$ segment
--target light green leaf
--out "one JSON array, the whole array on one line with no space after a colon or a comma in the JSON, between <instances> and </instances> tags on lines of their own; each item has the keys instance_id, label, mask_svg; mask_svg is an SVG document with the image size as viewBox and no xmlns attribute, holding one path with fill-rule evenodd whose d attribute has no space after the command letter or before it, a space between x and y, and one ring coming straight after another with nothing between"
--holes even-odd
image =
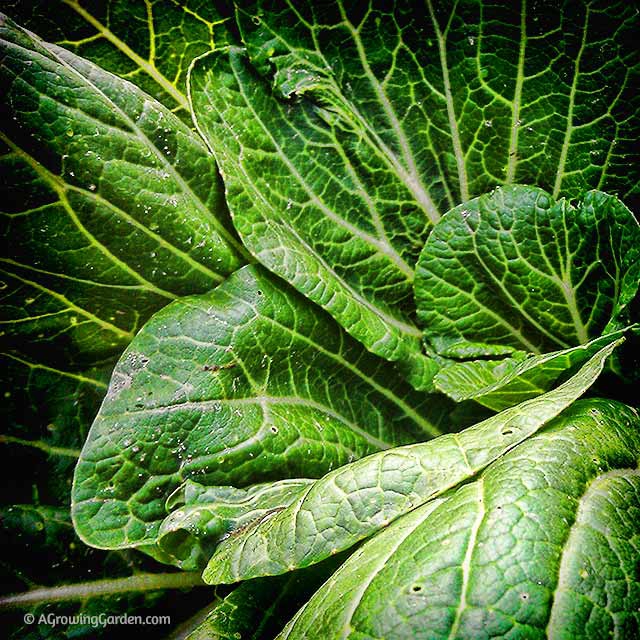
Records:
<instances>
[{"instance_id":1,"label":"light green leaf","mask_svg":"<svg viewBox=\"0 0 640 640\"><path fill-rule=\"evenodd\" d=\"M314 481L310 479L292 479L253 485L245 490L229 486L216 486L208 487L188 480L169 497L166 503L168 515L161 524L158 534L158 544L163 553L170 557L172 563L186 570L201 569L205 567L217 545L232 532L249 527L289 505Z\"/></svg>"},{"instance_id":2,"label":"light green leaf","mask_svg":"<svg viewBox=\"0 0 640 640\"><path fill-rule=\"evenodd\" d=\"M517 349L539 354L584 344L607 329L618 329L627 318L628 303L640 284L637 278L640 259L640 227L631 212L615 197L596 191L587 193L575 207L564 200L555 203L547 193L534 187L508 186L463 204L451 210L433 230L420 257L415 285L418 316L424 328L426 339L440 354L454 356L486 355Z\"/></svg>"},{"instance_id":3,"label":"light green leaf","mask_svg":"<svg viewBox=\"0 0 640 640\"><path fill-rule=\"evenodd\" d=\"M615 341L622 335L623 331L617 331L595 339L583 345L542 355L534 355L524 359L508 358L501 360L481 360L462 362L451 362L442 367L435 377L434 381L437 389L459 402L471 399L495 411L500 411L543 393L553 386L560 377L584 362L605 345Z\"/></svg>"},{"instance_id":4,"label":"light green leaf","mask_svg":"<svg viewBox=\"0 0 640 640\"><path fill-rule=\"evenodd\" d=\"M200 0L148 0L141 2L126 0L104 0L100 2L85 0L7 0L3 8L12 18L48 41L57 44L98 65L103 69L133 82L186 120L190 122L186 94L186 73L190 62L198 55L230 41L227 12L224 2L211 3Z\"/></svg>"},{"instance_id":5,"label":"light green leaf","mask_svg":"<svg viewBox=\"0 0 640 640\"><path fill-rule=\"evenodd\" d=\"M554 4L537 11L526 3L430 2L419 12L408 2L370 6L336 1L320 3L240 2L236 14L246 51L235 48L206 55L195 62L190 73L190 97L197 127L211 145L224 177L229 205L241 238L257 259L331 313L357 340L382 357L402 363L408 377L421 386L428 386L427 364L419 356L410 295L416 257L431 227L448 209L499 184L531 183L572 198L589 188L605 188L632 202L638 181L634 121L640 109L640 99L633 87L640 68L637 52L627 45L638 18L624 2L573 3L571 7Z\"/></svg>"},{"instance_id":6,"label":"light green leaf","mask_svg":"<svg viewBox=\"0 0 640 640\"><path fill-rule=\"evenodd\" d=\"M187 479L204 485L243 486L291 477L315 477L366 454L441 433L438 423L446 425L451 403L441 396L430 396L413 391L398 375L389 375L386 362L372 355L350 337L328 315L260 268L244 267L209 294L177 300L154 316L136 337L115 368L107 396L90 433L76 469L73 494L74 523L81 537L93 546L113 548L155 543L163 519L167 516L165 501Z\"/></svg>"},{"instance_id":7,"label":"light green leaf","mask_svg":"<svg viewBox=\"0 0 640 640\"><path fill-rule=\"evenodd\" d=\"M375 454L336 470L314 483L290 506L252 527L249 531L232 534L217 548L202 577L211 584L228 583L265 575L275 575L310 565L351 546L386 526L395 519L476 475L515 446L531 436L575 401L596 379L619 340L601 349L569 380L552 391L509 409L457 434L444 435L429 442L401 447Z\"/></svg>"},{"instance_id":8,"label":"light green leaf","mask_svg":"<svg viewBox=\"0 0 640 640\"><path fill-rule=\"evenodd\" d=\"M426 504L401 518L356 551L318 591L278 638L313 640L330 637L403 639L413 637L480 640L498 637L541 639L628 637L639 625L640 590L637 579L640 527L640 422L635 411L617 402L597 399L578 401L545 428L492 464L478 479L449 493L441 505Z\"/></svg>"},{"instance_id":9,"label":"light green leaf","mask_svg":"<svg viewBox=\"0 0 640 640\"><path fill-rule=\"evenodd\" d=\"M0 263L3 304L3 347L15 355L56 368L77 370L107 360L120 353L149 315L178 295L206 291L243 263L243 250L230 228L213 160L199 138L173 114L132 85L53 45L48 45L4 18L0 31L1 81L5 92L2 141L3 198L2 233L8 244Z\"/></svg>"}]
</instances>

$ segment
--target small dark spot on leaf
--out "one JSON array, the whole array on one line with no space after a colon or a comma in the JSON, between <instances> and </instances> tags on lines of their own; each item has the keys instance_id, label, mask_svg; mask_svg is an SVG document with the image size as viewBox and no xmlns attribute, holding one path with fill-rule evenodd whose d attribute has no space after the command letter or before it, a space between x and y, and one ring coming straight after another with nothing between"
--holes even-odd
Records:
<instances>
[{"instance_id":1,"label":"small dark spot on leaf","mask_svg":"<svg viewBox=\"0 0 640 640\"><path fill-rule=\"evenodd\" d=\"M422 591L422 586L420 585L413 585L412 590L414 593L418 593L418 592Z\"/></svg>"}]
</instances>

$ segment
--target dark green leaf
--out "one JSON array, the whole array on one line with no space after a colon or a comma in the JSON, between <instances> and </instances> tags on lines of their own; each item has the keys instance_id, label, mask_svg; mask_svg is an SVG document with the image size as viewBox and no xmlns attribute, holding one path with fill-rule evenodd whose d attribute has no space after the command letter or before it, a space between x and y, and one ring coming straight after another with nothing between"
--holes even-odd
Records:
<instances>
[{"instance_id":1,"label":"dark green leaf","mask_svg":"<svg viewBox=\"0 0 640 640\"><path fill-rule=\"evenodd\" d=\"M75 526L83 539L95 546L113 548L155 543L162 520L167 516L165 500L182 483L191 479L203 485L240 487L290 477L315 477L366 454L442 433L437 424L446 422L451 406L443 397L416 393L397 375L389 375L384 361L372 355L347 335L332 318L260 268L244 267L209 294L178 300L154 316L136 337L117 365L104 403L90 433L76 471L73 502Z\"/></svg>"},{"instance_id":2,"label":"dark green leaf","mask_svg":"<svg viewBox=\"0 0 640 640\"><path fill-rule=\"evenodd\" d=\"M637 290L640 259L640 227L631 212L615 197L596 191L587 193L575 207L564 200L554 203L550 195L535 187L508 186L463 204L451 210L433 230L420 257L415 285L418 316L424 328L426 340L442 355L467 356L506 353L518 349L537 354L584 344L609 328L617 329L629 322L627 305Z\"/></svg>"},{"instance_id":3,"label":"dark green leaf","mask_svg":"<svg viewBox=\"0 0 640 640\"><path fill-rule=\"evenodd\" d=\"M14 19L44 39L64 47L98 65L103 69L133 82L189 122L190 118L186 95L186 73L190 62L198 55L229 42L231 37L225 4L219 0L213 3L202 0L150 0L143 2L126 0L9 0L4 3L4 10Z\"/></svg>"}]
</instances>

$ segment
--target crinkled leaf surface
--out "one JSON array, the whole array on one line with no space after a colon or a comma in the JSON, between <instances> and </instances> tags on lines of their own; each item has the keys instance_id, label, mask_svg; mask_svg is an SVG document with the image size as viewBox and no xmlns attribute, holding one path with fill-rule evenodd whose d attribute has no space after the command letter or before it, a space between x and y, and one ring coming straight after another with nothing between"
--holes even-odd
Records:
<instances>
[{"instance_id":1,"label":"crinkled leaf surface","mask_svg":"<svg viewBox=\"0 0 640 640\"><path fill-rule=\"evenodd\" d=\"M311 479L291 479L253 485L244 490L231 486L207 486L188 480L167 499L166 506L169 515L163 520L158 533L158 545L174 564L188 570L204 568L217 545L232 532L248 526L288 506L315 481Z\"/></svg>"},{"instance_id":2,"label":"crinkled leaf surface","mask_svg":"<svg viewBox=\"0 0 640 640\"><path fill-rule=\"evenodd\" d=\"M600 2L532 7L525 2L499 4L430 2L418 12L411 2L395 2L389 7L337 2L266 2L240 2L236 14L246 51L215 52L196 61L190 76L190 95L198 127L209 141L224 175L229 205L240 235L256 258L334 315L346 329L376 354L411 365L418 348L409 298L416 256L432 224L448 209L501 183L528 182L573 198L588 188L605 188L631 201L638 181L635 141L640 95L633 89L639 68L637 48L628 45L638 17L625 3Z\"/></svg>"},{"instance_id":3,"label":"crinkled leaf surface","mask_svg":"<svg viewBox=\"0 0 640 640\"><path fill-rule=\"evenodd\" d=\"M260 268L244 267L209 294L179 299L155 315L136 337L117 365L104 403L88 437L76 470L73 497L74 522L81 537L92 545L111 548L154 543L166 512L165 500L183 482L190 479L205 485L232 485L238 487L290 477L315 477L366 454L441 433L438 423L446 424L450 403L444 399L414 392L398 375L389 374L388 363L372 355L347 335L330 316Z\"/></svg>"},{"instance_id":4,"label":"crinkled leaf surface","mask_svg":"<svg viewBox=\"0 0 640 640\"><path fill-rule=\"evenodd\" d=\"M572 638L632 637L639 625L640 585L636 579L640 531L640 422L636 411L617 402L597 399L578 401L549 425L490 466L478 479L459 488L433 509L430 503L403 517L354 553L293 620L278 638L371 638L404 639L408 637L478 639L499 637Z\"/></svg>"},{"instance_id":5,"label":"crinkled leaf surface","mask_svg":"<svg viewBox=\"0 0 640 640\"><path fill-rule=\"evenodd\" d=\"M603 346L615 341L622 335L623 331L616 331L595 339L583 345L546 354L530 356L524 359L508 358L501 360L479 360L460 362L450 362L443 366L436 375L434 381L436 388L458 402L472 399L481 404L496 411L500 411L544 392L553 386L559 378L586 360Z\"/></svg>"},{"instance_id":6,"label":"crinkled leaf surface","mask_svg":"<svg viewBox=\"0 0 640 640\"><path fill-rule=\"evenodd\" d=\"M596 191L588 192L575 207L563 199L555 203L549 194L535 187L507 186L458 206L449 212L435 228L426 243L418 263L415 287L418 316L424 328L426 340L441 354L456 356L484 355L516 349L538 354L579 345L599 336L607 327L618 328L628 322L628 304L638 288L640 263L640 227L633 215L616 197Z\"/></svg>"},{"instance_id":7,"label":"crinkled leaf surface","mask_svg":"<svg viewBox=\"0 0 640 640\"><path fill-rule=\"evenodd\" d=\"M103 0L99 2L87 0L7 0L3 9L14 19L46 40L64 47L98 65L103 69L133 82L186 120L190 121L186 95L186 73L190 62L198 55L229 42L231 37L226 3L219 1L213 3L202 0L146 0L142 2L127 0Z\"/></svg>"},{"instance_id":8,"label":"crinkled leaf surface","mask_svg":"<svg viewBox=\"0 0 640 640\"><path fill-rule=\"evenodd\" d=\"M601 349L568 381L550 392L511 408L457 434L447 434L428 442L396 448L372 455L336 470L314 483L290 506L229 537L221 543L202 575L208 583L229 583L265 575L275 575L310 565L351 546L389 524L393 520L474 476L516 445L532 435L574 402L595 381L616 342Z\"/></svg>"},{"instance_id":9,"label":"crinkled leaf surface","mask_svg":"<svg viewBox=\"0 0 640 640\"><path fill-rule=\"evenodd\" d=\"M212 158L198 137L166 109L134 86L57 47L46 44L5 19L0 31L1 78L7 96L2 106L3 127L2 140L3 199L2 232L7 246L1 261L3 309L3 348L26 359L71 371L117 356L148 316L178 295L208 290L243 263L242 252L228 221Z\"/></svg>"}]
</instances>

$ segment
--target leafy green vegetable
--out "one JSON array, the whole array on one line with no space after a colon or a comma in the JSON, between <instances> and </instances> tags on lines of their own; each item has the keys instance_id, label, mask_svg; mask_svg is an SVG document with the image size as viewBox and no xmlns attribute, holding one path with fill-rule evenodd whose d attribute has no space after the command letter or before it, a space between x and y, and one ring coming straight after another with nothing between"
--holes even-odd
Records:
<instances>
[{"instance_id":1,"label":"leafy green vegetable","mask_svg":"<svg viewBox=\"0 0 640 640\"><path fill-rule=\"evenodd\" d=\"M473 481L448 494L435 508L430 503L405 515L354 553L298 614L278 638L374 637L485 638L504 636L535 638L603 638L603 634L624 637L638 627L640 592L636 574L640 500L640 442L638 413L609 400L578 401L543 431L523 442Z\"/></svg>"},{"instance_id":2,"label":"leafy green vegetable","mask_svg":"<svg viewBox=\"0 0 640 640\"><path fill-rule=\"evenodd\" d=\"M418 349L410 299L415 259L431 227L447 209L500 183L531 182L572 198L590 186L610 188L628 195L638 179L628 174L634 123L627 115L638 110L638 98L625 69L631 69L625 44L632 21L620 20L623 4L599 3L563 11L529 14L526 7L485 7L480 3L428 3L425 11L415 11L410 4L394 3L390 12L380 7L352 8L336 3L241 2L236 14L246 48L211 53L196 61L190 73L190 96L196 124L208 141L224 176L228 202L241 238L257 259L331 313L355 337L384 358L412 363ZM623 159L624 175L616 167ZM610 127L616 130L614 147Z\"/></svg>"},{"instance_id":3,"label":"leafy green vegetable","mask_svg":"<svg viewBox=\"0 0 640 640\"><path fill-rule=\"evenodd\" d=\"M554 203L547 193L537 188L516 186L499 188L493 193L467 202L451 210L433 230L418 261L415 287L418 316L425 329L425 337L441 355L461 356L488 355L520 349L536 354L586 343L610 327L615 329L628 324L627 305L639 289L640 227L630 211L616 198L600 192L589 192L575 208L564 200Z\"/></svg>"},{"instance_id":4,"label":"leafy green vegetable","mask_svg":"<svg viewBox=\"0 0 640 640\"><path fill-rule=\"evenodd\" d=\"M161 521L167 514L164 502L181 483L190 479L204 485L243 486L283 477L315 477L365 454L439 434L438 422L445 420L450 403L415 392L397 375L394 380L384 379L385 362L369 354L320 309L309 306L298 293L285 287L261 269L246 266L209 294L177 300L156 315L136 337L116 367L107 396L89 436L76 472L73 505L75 525L81 537L95 546L110 548L155 543Z\"/></svg>"},{"instance_id":5,"label":"leafy green vegetable","mask_svg":"<svg viewBox=\"0 0 640 640\"><path fill-rule=\"evenodd\" d=\"M0 165L2 169L0 350L3 388L1 460L12 473L0 500L0 609L9 637L113 637L121 629L88 621L44 622L39 614L170 614L172 627L138 626L141 637L250 638L565 638L635 637L640 628L638 432L637 400L640 280L639 176L640 50L634 45L640 17L632 3L598 0L567 3L489 0L365 3L258 0L105 0L7 0L0 21Z\"/></svg>"},{"instance_id":6,"label":"leafy green vegetable","mask_svg":"<svg viewBox=\"0 0 640 640\"><path fill-rule=\"evenodd\" d=\"M503 412L457 434L445 435L430 442L397 448L370 456L334 471L307 488L291 506L259 521L256 526L234 534L222 543L203 574L206 581L214 584L234 582L263 575L275 575L317 562L350 546L389 524L394 519L473 477L516 445L532 435L574 402L596 379L606 359L615 347L615 343L602 349L571 379L554 390ZM300 527L307 533L300 536Z\"/></svg>"}]
</instances>

